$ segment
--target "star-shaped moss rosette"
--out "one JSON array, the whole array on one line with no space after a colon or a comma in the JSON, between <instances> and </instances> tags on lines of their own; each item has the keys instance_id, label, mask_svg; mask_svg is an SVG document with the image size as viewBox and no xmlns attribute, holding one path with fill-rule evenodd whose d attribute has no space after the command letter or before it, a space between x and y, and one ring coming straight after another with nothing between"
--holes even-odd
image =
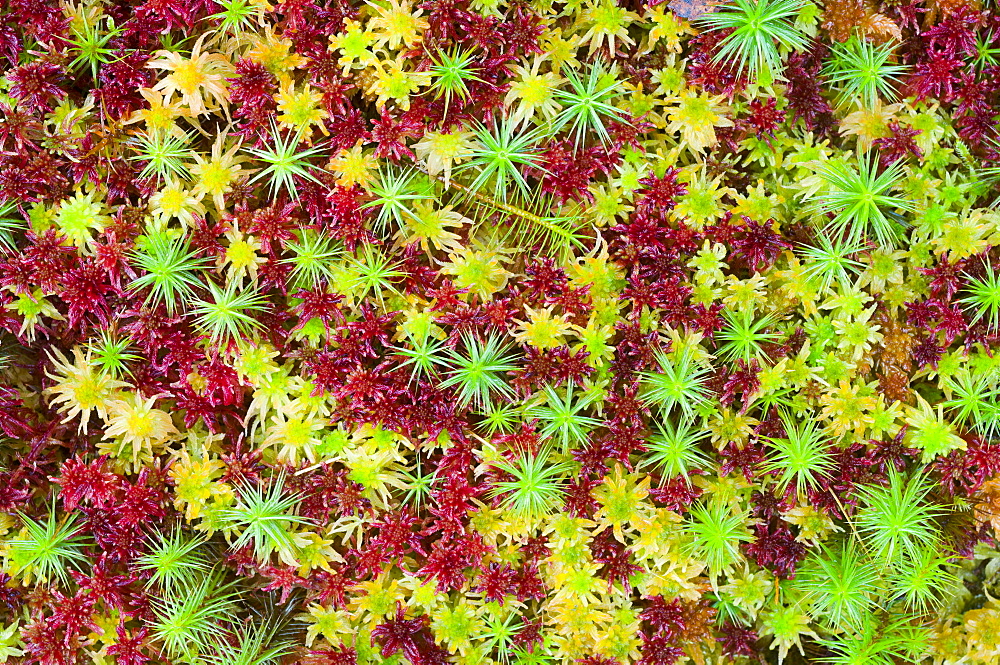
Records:
<instances>
[{"instance_id":1,"label":"star-shaped moss rosette","mask_svg":"<svg viewBox=\"0 0 1000 665\"><path fill-rule=\"evenodd\" d=\"M0 662L33 665L329 665L778 663L991 665L1000 650L1000 362L1000 213L1000 15L992 5L961 0L576 2L456 0L11 0L0 7Z\"/></svg>"}]
</instances>

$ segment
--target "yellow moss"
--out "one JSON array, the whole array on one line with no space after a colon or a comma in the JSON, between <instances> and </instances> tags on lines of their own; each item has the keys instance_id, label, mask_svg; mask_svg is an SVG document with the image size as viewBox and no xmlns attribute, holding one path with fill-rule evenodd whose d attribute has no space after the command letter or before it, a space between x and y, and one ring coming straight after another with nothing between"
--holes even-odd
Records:
<instances>
[{"instance_id":1,"label":"yellow moss","mask_svg":"<svg viewBox=\"0 0 1000 665\"><path fill-rule=\"evenodd\" d=\"M92 362L90 350L85 355L81 347L77 346L73 348L73 359L72 363L57 349L51 350L54 373L45 372L56 384L44 390L43 395L52 396L51 402L60 412L65 414L63 422L68 422L80 415L79 432L87 432L91 413L96 413L98 417L107 420L109 410L118 400L118 391L130 385L100 373Z\"/></svg>"},{"instance_id":2,"label":"yellow moss","mask_svg":"<svg viewBox=\"0 0 1000 665\"><path fill-rule=\"evenodd\" d=\"M188 59L177 52L164 50L157 51L147 66L169 72L169 74L154 85L153 90L163 93L165 97L171 97L175 92L180 94L182 102L194 116L209 113L219 106L228 107L228 85L227 78L231 78L234 72L232 64L226 56L216 53L209 53L202 51L205 34L194 45Z\"/></svg>"},{"instance_id":3,"label":"yellow moss","mask_svg":"<svg viewBox=\"0 0 1000 665\"><path fill-rule=\"evenodd\" d=\"M183 511L185 520L189 522L199 518L209 499L214 496L231 494L232 490L227 484L213 482L221 476L226 467L220 460L212 458L195 459L183 451L181 456L171 467L169 473L174 483L175 498L174 503L176 508Z\"/></svg>"},{"instance_id":4,"label":"yellow moss","mask_svg":"<svg viewBox=\"0 0 1000 665\"><path fill-rule=\"evenodd\" d=\"M104 433L106 439L113 440L116 444L116 456L120 458L129 447L133 464L138 462L141 450L153 454L168 441L180 434L174 425L169 414L165 411L154 407L159 396L154 396L144 399L136 392L124 398L113 401L108 408L108 425Z\"/></svg>"},{"instance_id":5,"label":"yellow moss","mask_svg":"<svg viewBox=\"0 0 1000 665\"><path fill-rule=\"evenodd\" d=\"M670 122L666 130L673 134L680 133L682 141L693 151L698 152L714 145L717 141L715 130L718 127L730 127L734 124L726 115L731 110L722 105L722 98L683 92L671 101L676 105L669 109L668 114Z\"/></svg>"},{"instance_id":6,"label":"yellow moss","mask_svg":"<svg viewBox=\"0 0 1000 665\"><path fill-rule=\"evenodd\" d=\"M635 474L626 473L623 466L616 465L615 470L605 477L601 485L592 493L600 506L595 517L598 525L597 533L611 526L617 540L625 544L625 530L634 531L638 523L652 510L652 506L644 500L649 494L650 477L647 475L637 482Z\"/></svg>"}]
</instances>

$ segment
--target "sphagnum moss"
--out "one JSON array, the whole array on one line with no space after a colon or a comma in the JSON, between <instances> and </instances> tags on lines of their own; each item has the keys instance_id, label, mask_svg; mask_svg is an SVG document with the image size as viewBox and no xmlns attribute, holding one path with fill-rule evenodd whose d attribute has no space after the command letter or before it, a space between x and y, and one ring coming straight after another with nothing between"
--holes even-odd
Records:
<instances>
[{"instance_id":1,"label":"sphagnum moss","mask_svg":"<svg viewBox=\"0 0 1000 665\"><path fill-rule=\"evenodd\" d=\"M1000 526L1000 293L996 273L1000 30L991 4L729 0L717 3L323 1L226 0L180 3L19 0L0 9L0 494L0 662L253 665L336 663L666 665L677 662L992 664L1000 632L995 532Z\"/></svg>"}]
</instances>

